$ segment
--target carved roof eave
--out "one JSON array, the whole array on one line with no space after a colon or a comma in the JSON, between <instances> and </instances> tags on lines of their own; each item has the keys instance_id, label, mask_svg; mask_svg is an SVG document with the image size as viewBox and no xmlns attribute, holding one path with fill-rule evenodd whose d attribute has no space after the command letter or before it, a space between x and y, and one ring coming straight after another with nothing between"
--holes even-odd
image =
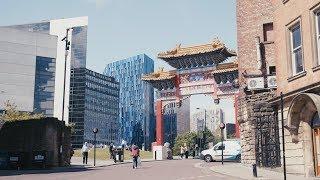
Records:
<instances>
[{"instance_id":1,"label":"carved roof eave","mask_svg":"<svg viewBox=\"0 0 320 180\"><path fill-rule=\"evenodd\" d=\"M181 46L180 45L175 48L172 50L164 52L158 54L158 58L162 59L165 61L169 61L174 59L183 57L196 55L210 53L217 52L221 53L223 52L226 57L230 57L235 56L237 55L235 51L228 49L224 44L219 41L203 45L188 47L181 48Z\"/></svg>"},{"instance_id":2,"label":"carved roof eave","mask_svg":"<svg viewBox=\"0 0 320 180\"><path fill-rule=\"evenodd\" d=\"M174 79L176 75L174 74L169 73L167 74L155 75L155 73L151 73L153 74L148 74L141 77L141 80L149 82L153 82L154 81L156 82L161 81Z\"/></svg>"},{"instance_id":3,"label":"carved roof eave","mask_svg":"<svg viewBox=\"0 0 320 180\"><path fill-rule=\"evenodd\" d=\"M160 90L173 89L175 86L175 80L173 79L165 79L161 80L146 80L148 81L144 80L144 81L148 82L152 87L156 89L162 91Z\"/></svg>"},{"instance_id":4,"label":"carved roof eave","mask_svg":"<svg viewBox=\"0 0 320 180\"><path fill-rule=\"evenodd\" d=\"M234 72L238 71L238 70L237 66L236 68L221 69L214 70L212 73L214 75L223 73Z\"/></svg>"},{"instance_id":5,"label":"carved roof eave","mask_svg":"<svg viewBox=\"0 0 320 180\"><path fill-rule=\"evenodd\" d=\"M238 71L238 65L237 61L233 61L235 62L226 63L222 64L218 64L216 67L216 69L212 71L212 73L213 75L218 74L230 72L233 72Z\"/></svg>"}]
</instances>

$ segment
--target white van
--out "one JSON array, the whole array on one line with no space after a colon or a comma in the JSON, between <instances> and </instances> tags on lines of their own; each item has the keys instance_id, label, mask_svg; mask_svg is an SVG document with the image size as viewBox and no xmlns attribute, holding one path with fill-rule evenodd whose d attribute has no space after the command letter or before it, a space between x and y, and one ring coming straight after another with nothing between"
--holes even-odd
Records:
<instances>
[{"instance_id":1,"label":"white van","mask_svg":"<svg viewBox=\"0 0 320 180\"><path fill-rule=\"evenodd\" d=\"M206 150L204 150L201 152L200 159L202 159L207 162L216 161L221 161L222 159L222 149L224 149L223 154L223 156L224 160L229 161L240 161L241 159L241 148L239 140L225 140L227 141L223 141L223 147L221 142L218 143L211 148Z\"/></svg>"}]
</instances>

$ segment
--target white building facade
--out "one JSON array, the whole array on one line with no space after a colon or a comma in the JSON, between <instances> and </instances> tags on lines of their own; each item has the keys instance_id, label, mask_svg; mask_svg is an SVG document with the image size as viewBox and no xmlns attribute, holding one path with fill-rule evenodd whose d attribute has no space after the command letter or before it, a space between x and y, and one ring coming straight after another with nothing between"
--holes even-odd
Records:
<instances>
[{"instance_id":1,"label":"white building facade","mask_svg":"<svg viewBox=\"0 0 320 180\"><path fill-rule=\"evenodd\" d=\"M69 115L69 108L70 86L70 74L72 68L81 68L86 66L87 37L88 17L75 17L77 18L72 18L51 20L35 23L19 25L7 26L7 27L26 31L46 33L48 34L57 36L56 68L55 75L54 98L54 105L53 116L68 123ZM66 45L65 41L61 41L68 33L68 39L70 42L70 50L68 51L65 50ZM64 102L64 113L62 113L63 109L63 100ZM65 79L65 90L63 84ZM64 73L65 69L66 64L66 73ZM67 29L69 30L67 34ZM66 74L66 77L63 75Z\"/></svg>"}]
</instances>

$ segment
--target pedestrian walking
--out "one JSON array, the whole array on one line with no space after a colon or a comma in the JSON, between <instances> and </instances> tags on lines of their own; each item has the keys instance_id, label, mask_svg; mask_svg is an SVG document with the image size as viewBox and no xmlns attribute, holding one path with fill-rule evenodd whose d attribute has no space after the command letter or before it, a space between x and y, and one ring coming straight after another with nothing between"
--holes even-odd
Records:
<instances>
[{"instance_id":1,"label":"pedestrian walking","mask_svg":"<svg viewBox=\"0 0 320 180\"><path fill-rule=\"evenodd\" d=\"M138 159L140 154L140 150L139 150L138 146L133 145L131 150L131 154L133 158L133 169L137 168L138 164Z\"/></svg>"},{"instance_id":2,"label":"pedestrian walking","mask_svg":"<svg viewBox=\"0 0 320 180\"><path fill-rule=\"evenodd\" d=\"M109 159L114 159L113 154L114 149L113 146L112 142L109 146Z\"/></svg>"},{"instance_id":3,"label":"pedestrian walking","mask_svg":"<svg viewBox=\"0 0 320 180\"><path fill-rule=\"evenodd\" d=\"M89 149L87 142L86 141L83 145L82 150L83 160L83 164L87 164L88 159L88 155Z\"/></svg>"},{"instance_id":4,"label":"pedestrian walking","mask_svg":"<svg viewBox=\"0 0 320 180\"><path fill-rule=\"evenodd\" d=\"M189 153L189 149L186 143L184 144L185 154L185 158L188 159Z\"/></svg>"},{"instance_id":5,"label":"pedestrian walking","mask_svg":"<svg viewBox=\"0 0 320 180\"><path fill-rule=\"evenodd\" d=\"M185 154L185 150L183 146L180 146L180 155L182 160L184 155Z\"/></svg>"},{"instance_id":6,"label":"pedestrian walking","mask_svg":"<svg viewBox=\"0 0 320 180\"><path fill-rule=\"evenodd\" d=\"M191 147L190 151L193 158L194 159L195 159L195 155L196 151L195 153L195 148Z\"/></svg>"}]
</instances>

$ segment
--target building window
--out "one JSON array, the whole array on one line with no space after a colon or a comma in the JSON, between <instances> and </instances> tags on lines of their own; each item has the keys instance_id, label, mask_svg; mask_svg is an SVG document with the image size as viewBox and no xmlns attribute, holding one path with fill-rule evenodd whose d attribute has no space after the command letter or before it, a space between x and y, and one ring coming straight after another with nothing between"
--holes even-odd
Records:
<instances>
[{"instance_id":1,"label":"building window","mask_svg":"<svg viewBox=\"0 0 320 180\"><path fill-rule=\"evenodd\" d=\"M320 65L320 10L316 10L318 11L315 11L315 19L316 31L315 36L316 34L316 38L317 54L317 61L316 65Z\"/></svg>"},{"instance_id":2,"label":"building window","mask_svg":"<svg viewBox=\"0 0 320 180\"><path fill-rule=\"evenodd\" d=\"M274 66L269 66L269 74L271 75L275 75L276 73L276 67Z\"/></svg>"},{"instance_id":3,"label":"building window","mask_svg":"<svg viewBox=\"0 0 320 180\"><path fill-rule=\"evenodd\" d=\"M267 42L273 42L274 40L273 27L273 23L266 23L268 24L263 24L263 31L264 41Z\"/></svg>"},{"instance_id":4,"label":"building window","mask_svg":"<svg viewBox=\"0 0 320 180\"><path fill-rule=\"evenodd\" d=\"M290 31L290 35L291 49L290 54L291 52L291 59L292 71L292 75L295 75L303 71L304 70L303 63L303 57L302 46L301 27L300 22L298 22L289 29Z\"/></svg>"}]
</instances>

